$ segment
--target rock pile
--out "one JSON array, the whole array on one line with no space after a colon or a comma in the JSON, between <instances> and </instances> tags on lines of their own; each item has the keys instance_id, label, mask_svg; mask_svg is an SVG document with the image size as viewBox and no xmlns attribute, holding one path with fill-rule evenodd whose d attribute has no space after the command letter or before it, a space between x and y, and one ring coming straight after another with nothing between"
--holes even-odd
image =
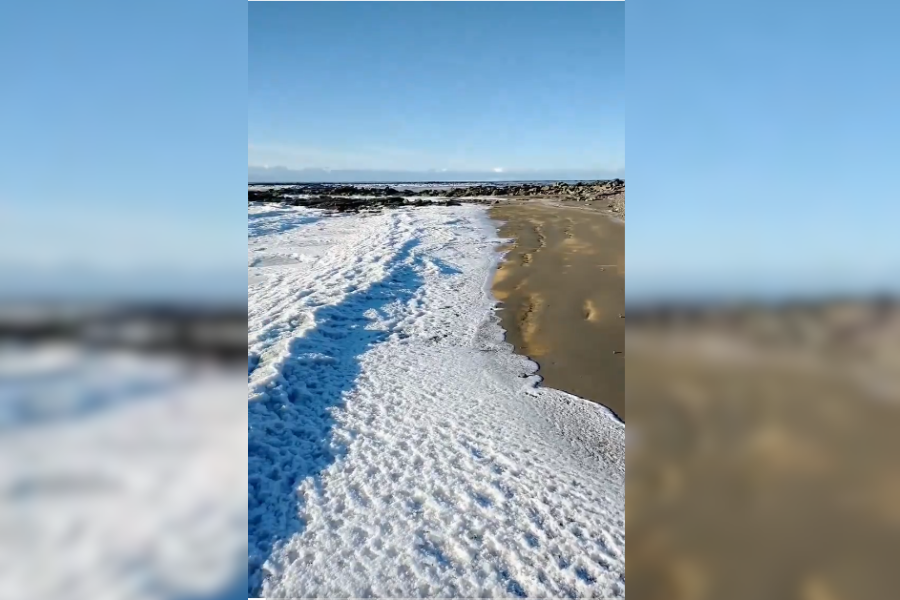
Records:
<instances>
[{"instance_id":1,"label":"rock pile","mask_svg":"<svg viewBox=\"0 0 900 600\"><path fill-rule=\"evenodd\" d=\"M357 212L364 209L397 208L402 206L415 207L439 205L444 206L459 206L461 202L451 199L440 201L432 201L421 199L410 200L401 196L376 197L356 196L343 196L321 195L309 197L298 197L281 193L280 190L266 191L258 191L250 190L249 195L249 202L275 202L293 206L333 210L340 212Z\"/></svg>"},{"instance_id":2,"label":"rock pile","mask_svg":"<svg viewBox=\"0 0 900 600\"><path fill-rule=\"evenodd\" d=\"M453 204L455 199L465 199L469 202L494 203L499 199L536 198L549 198L567 201L605 204L611 212L624 213L624 181L620 179L602 181L541 183L483 183L450 187L424 187L416 190L358 185L330 184L298 184L282 186L277 188L249 189L248 196L250 202L274 202L344 211L357 211L363 208L374 207L421 206L434 204L427 201L406 199L411 197L442 198L448 199L438 204Z\"/></svg>"}]
</instances>

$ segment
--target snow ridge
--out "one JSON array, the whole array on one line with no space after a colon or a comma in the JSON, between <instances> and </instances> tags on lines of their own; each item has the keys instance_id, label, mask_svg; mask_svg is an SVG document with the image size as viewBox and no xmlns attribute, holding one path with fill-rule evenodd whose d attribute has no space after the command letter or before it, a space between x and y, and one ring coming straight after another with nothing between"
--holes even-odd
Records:
<instances>
[{"instance_id":1,"label":"snow ridge","mask_svg":"<svg viewBox=\"0 0 900 600\"><path fill-rule=\"evenodd\" d=\"M332 216L303 208L251 207L248 380L249 594L270 596L562 596L615 597L624 595L624 427L604 408L559 391L537 387L536 364L513 354L493 313L490 281L497 258L495 229L480 206L401 209L374 214Z\"/></svg>"}]
</instances>

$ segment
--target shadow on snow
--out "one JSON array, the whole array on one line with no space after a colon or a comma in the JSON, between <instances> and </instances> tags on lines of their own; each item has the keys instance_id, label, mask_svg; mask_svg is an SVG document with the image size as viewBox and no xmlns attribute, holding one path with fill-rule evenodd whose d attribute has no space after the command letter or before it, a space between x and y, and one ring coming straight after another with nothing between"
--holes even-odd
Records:
<instances>
[{"instance_id":1,"label":"shadow on snow","mask_svg":"<svg viewBox=\"0 0 900 600\"><path fill-rule=\"evenodd\" d=\"M302 500L296 492L300 483L310 477L320 486L317 476L344 453L344 449L332 440L333 409L342 405L345 393L353 389L361 370L359 358L369 348L385 339L392 331L367 329L370 319L364 315L371 310L380 311L390 304L407 302L423 284L422 276L413 268L423 263L411 253L417 242L411 241L404 245L389 265L385 278L368 288L348 295L340 304L321 308L315 314L316 328L291 343L288 357L281 367L280 378L273 388L265 390L269 396L248 404L248 591L251 597L258 596L264 579L263 565L268 557L293 536L303 531L306 525L300 516Z\"/></svg>"}]
</instances>

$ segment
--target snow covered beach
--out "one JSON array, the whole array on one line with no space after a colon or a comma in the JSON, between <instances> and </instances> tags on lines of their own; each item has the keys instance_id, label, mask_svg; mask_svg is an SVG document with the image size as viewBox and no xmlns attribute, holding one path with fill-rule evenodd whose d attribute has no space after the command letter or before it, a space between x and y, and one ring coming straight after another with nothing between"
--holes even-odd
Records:
<instances>
[{"instance_id":1,"label":"snow covered beach","mask_svg":"<svg viewBox=\"0 0 900 600\"><path fill-rule=\"evenodd\" d=\"M624 595L624 426L600 406L556 390L537 387L536 364L511 352L496 318L489 284L498 259L496 230L483 207L471 205L388 210L378 213L342 214L268 204L249 207L248 490L249 594L269 596L532 596L615 597Z\"/></svg>"}]
</instances>

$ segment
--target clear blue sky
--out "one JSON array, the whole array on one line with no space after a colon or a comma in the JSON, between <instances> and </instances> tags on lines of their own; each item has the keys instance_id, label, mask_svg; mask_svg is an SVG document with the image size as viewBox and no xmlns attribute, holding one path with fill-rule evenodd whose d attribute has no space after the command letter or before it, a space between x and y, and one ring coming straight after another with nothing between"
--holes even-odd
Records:
<instances>
[{"instance_id":1,"label":"clear blue sky","mask_svg":"<svg viewBox=\"0 0 900 600\"><path fill-rule=\"evenodd\" d=\"M625 122L624 3L507 3L443 2L429 3L255 2L249 4L248 164L252 166L412 171L520 172L524 171L606 173L624 168Z\"/></svg>"},{"instance_id":2,"label":"clear blue sky","mask_svg":"<svg viewBox=\"0 0 900 600\"><path fill-rule=\"evenodd\" d=\"M900 11L894 4L779 3L664 2L651 0L627 3L625 37L617 3L388 3L275 3L248 7L244 1L165 2L14 3L0 20L0 137L0 289L7 291L22 281L15 269L49 263L70 274L72 265L230 270L241 295L246 283L245 143L273 146L312 165L426 168L587 168L624 162L624 122L628 121L627 293L709 290L746 292L900 287L900 214L896 178L900 140L900 83L895 75ZM299 11L292 15L265 14L273 10Z\"/></svg>"},{"instance_id":3,"label":"clear blue sky","mask_svg":"<svg viewBox=\"0 0 900 600\"><path fill-rule=\"evenodd\" d=\"M7 6L0 22L0 140L0 294L28 285L61 289L84 279L79 271L96 269L115 272L104 280L120 289L153 279L143 271L154 270L157 278L177 270L188 271L191 281L204 282L196 273L228 272L227 285L242 295L245 284L246 236L244 143L246 136L246 3L209 1L124 3L105 0L87 3L14 3Z\"/></svg>"},{"instance_id":4,"label":"clear blue sky","mask_svg":"<svg viewBox=\"0 0 900 600\"><path fill-rule=\"evenodd\" d=\"M628 167L627 288L630 297L696 292L771 295L891 288L900 291L900 80L898 74L900 8L895 3L765 2L747 3L715 2L629 2L627 11Z\"/></svg>"}]
</instances>

